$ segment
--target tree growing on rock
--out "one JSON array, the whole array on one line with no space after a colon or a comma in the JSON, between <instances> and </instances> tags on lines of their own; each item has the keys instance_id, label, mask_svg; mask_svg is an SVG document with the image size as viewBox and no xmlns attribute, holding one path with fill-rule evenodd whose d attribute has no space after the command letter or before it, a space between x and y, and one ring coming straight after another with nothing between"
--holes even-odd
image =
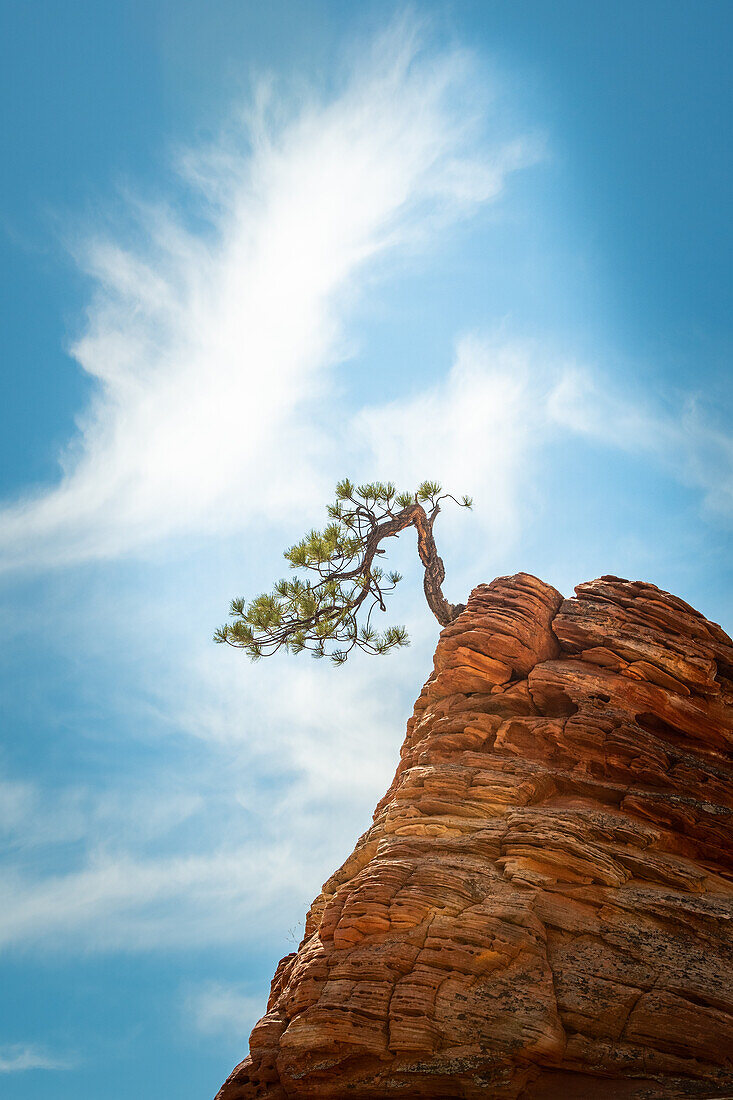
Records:
<instances>
[{"instance_id":1,"label":"tree growing on rock","mask_svg":"<svg viewBox=\"0 0 733 1100\"><path fill-rule=\"evenodd\" d=\"M409 643L405 627L392 626L380 633L371 623L375 610L386 611L385 598L403 578L396 572L385 573L376 562L386 552L380 544L411 526L416 529L418 554L424 568L424 591L428 605L440 624L447 625L465 608L463 604L449 604L441 590L446 571L435 544L433 529L443 501L448 499L462 507L471 508L472 500L466 496L459 499L443 491L438 482L424 481L414 493L398 493L393 484L377 482L356 486L346 479L337 484L335 502L328 506L329 523L322 531L312 530L283 554L293 570L306 570L305 578L281 579L270 593L261 594L248 603L242 598L231 600L230 621L215 632L214 641L242 649L254 660L282 649L295 653L308 649L316 659L328 656L337 664L344 664L353 648L380 654Z\"/></svg>"}]
</instances>

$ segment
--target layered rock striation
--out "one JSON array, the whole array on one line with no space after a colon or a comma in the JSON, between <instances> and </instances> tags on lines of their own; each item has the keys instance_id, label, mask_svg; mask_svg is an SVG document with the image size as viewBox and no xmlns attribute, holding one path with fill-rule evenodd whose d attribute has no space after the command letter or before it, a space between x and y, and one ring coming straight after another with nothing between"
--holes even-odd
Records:
<instances>
[{"instance_id":1,"label":"layered rock striation","mask_svg":"<svg viewBox=\"0 0 733 1100\"><path fill-rule=\"evenodd\" d=\"M733 644L721 628L677 598L649 585L607 577L579 586L572 600L532 576L521 574L476 587L464 612L440 635L433 672L414 707L394 782L376 809L372 825L309 909L303 943L277 967L266 1014L253 1030L247 1057L221 1089L218 1100L309 1098L508 1098L564 1100L733 1096Z\"/></svg>"}]
</instances>

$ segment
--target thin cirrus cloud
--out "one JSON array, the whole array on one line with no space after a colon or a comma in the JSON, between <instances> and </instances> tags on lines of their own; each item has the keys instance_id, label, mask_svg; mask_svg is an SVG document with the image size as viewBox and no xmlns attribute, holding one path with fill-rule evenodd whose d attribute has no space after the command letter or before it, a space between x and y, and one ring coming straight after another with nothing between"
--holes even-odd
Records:
<instances>
[{"instance_id":1,"label":"thin cirrus cloud","mask_svg":"<svg viewBox=\"0 0 733 1100\"><path fill-rule=\"evenodd\" d=\"M8 1074L33 1070L61 1070L73 1068L74 1063L70 1060L49 1054L45 1049L32 1045L14 1044L0 1047L0 1074Z\"/></svg>"},{"instance_id":2,"label":"thin cirrus cloud","mask_svg":"<svg viewBox=\"0 0 733 1100\"><path fill-rule=\"evenodd\" d=\"M541 479L541 456L552 442L575 440L616 453L642 457L637 476L641 482L656 470L696 492L703 510L727 521L733 517L733 436L721 425L703 397L687 391L669 395L663 400L637 384L615 378L596 367L581 366L530 340L468 335L458 340L452 366L445 377L403 399L360 410L349 423L349 438L364 449L363 476L399 477L406 485L419 483L427 470L438 470L445 487L474 496L478 523L492 535L492 545L499 551L516 544L526 519L522 503L533 507L533 488ZM455 523L446 531L449 540L462 529Z\"/></svg>"},{"instance_id":3,"label":"thin cirrus cloud","mask_svg":"<svg viewBox=\"0 0 733 1100\"><path fill-rule=\"evenodd\" d=\"M466 54L422 49L418 29L405 20L375 41L330 101L313 95L289 107L264 84L213 147L180 157L181 173L199 220L195 231L169 206L136 204L138 247L97 237L80 252L94 288L83 331L70 350L94 384L94 395L65 454L59 485L6 506L0 515L0 567L47 565L113 557L179 532L223 533L258 515L270 516L275 496L279 508L320 497L332 441L319 437L319 410L332 399L329 374L345 355L344 321L366 265L400 247L422 247L438 226L463 216L500 194L507 174L537 158L535 144L514 139L490 149L481 137L482 109ZM254 472L267 456L267 484Z\"/></svg>"},{"instance_id":4,"label":"thin cirrus cloud","mask_svg":"<svg viewBox=\"0 0 733 1100\"><path fill-rule=\"evenodd\" d=\"M208 982L190 991L185 998L185 1014L190 1025L202 1035L223 1037L236 1040L246 1040L253 1026L263 1013L263 1004L261 992L253 994L247 993L241 986L218 982Z\"/></svg>"},{"instance_id":5,"label":"thin cirrus cloud","mask_svg":"<svg viewBox=\"0 0 733 1100\"><path fill-rule=\"evenodd\" d=\"M733 435L718 424L699 396L690 393L678 395L677 401L664 407L650 401L647 395L615 389L587 370L573 368L565 371L552 390L548 403L549 416L560 428L617 450L649 457L653 463L683 484L699 492L705 509L725 519L733 518Z\"/></svg>"},{"instance_id":6,"label":"thin cirrus cloud","mask_svg":"<svg viewBox=\"0 0 733 1100\"><path fill-rule=\"evenodd\" d=\"M247 941L262 935L284 936L318 890L327 870L345 857L349 843L363 831L377 791L389 781L398 723L394 717L398 668L386 666L382 693L375 699L369 669L356 665L335 683L329 681L330 670L292 662L252 678L236 653L221 654L229 660L211 662L207 646L203 671L189 662L161 702L176 727L208 741L207 761L191 772L169 753L162 771L124 789L50 791L34 784L0 784L0 807L6 801L5 830L9 851L0 874L0 890L7 901L0 913L0 952L28 944L47 952L170 949ZM352 767L355 754L363 761L358 769Z\"/></svg>"},{"instance_id":7,"label":"thin cirrus cloud","mask_svg":"<svg viewBox=\"0 0 733 1100\"><path fill-rule=\"evenodd\" d=\"M10 900L0 916L0 949L4 950L20 944L33 944L56 952L71 949L88 951L171 949L205 944L238 942L246 937L245 929L263 927L279 905L301 902L302 887L294 859L286 844L263 848L255 843L235 848L231 846L201 853L151 857L140 853L92 853L78 870L32 879L11 869L0 874L0 887Z\"/></svg>"},{"instance_id":8,"label":"thin cirrus cloud","mask_svg":"<svg viewBox=\"0 0 733 1100\"><path fill-rule=\"evenodd\" d=\"M456 493L471 495L477 503L477 517L482 527L504 546L511 544L520 531L522 515L517 503L518 489L532 482L533 462L554 431L548 403L551 392L565 373L561 366L552 371L538 363L531 345L519 341L497 340L471 335L458 340L451 370L435 384L401 400L361 410L350 425L352 438L361 442L368 457L364 465L386 480L398 475L407 486L419 484L427 470L439 471L443 486ZM458 532L462 525L453 523L452 530Z\"/></svg>"}]
</instances>

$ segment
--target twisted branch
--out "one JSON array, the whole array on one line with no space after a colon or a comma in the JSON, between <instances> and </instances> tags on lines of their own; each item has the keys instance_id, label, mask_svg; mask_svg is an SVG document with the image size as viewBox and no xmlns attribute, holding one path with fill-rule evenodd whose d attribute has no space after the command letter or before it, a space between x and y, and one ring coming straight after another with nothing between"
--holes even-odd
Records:
<instances>
[{"instance_id":1,"label":"twisted branch","mask_svg":"<svg viewBox=\"0 0 733 1100\"><path fill-rule=\"evenodd\" d=\"M469 497L458 500L450 494L443 494L438 483L424 482L415 494L397 494L392 484L372 483L357 488L346 480L337 485L337 501L327 509L333 522L321 532L314 530L284 553L293 568L302 568L317 574L318 581L280 580L272 593L258 596L246 607L243 599L232 601L230 615L234 621L217 630L214 640L245 649L253 659L272 654L282 647L296 653L306 648L316 657L325 656L328 642L344 643L329 654L336 663L343 663L354 646L373 653L383 653L394 647L409 644L404 627L392 627L380 634L370 626L374 610L386 611L385 597L401 579L398 573L389 573L386 579L374 560L385 553L380 544L410 526L416 528L418 553L424 568L424 591L428 605L440 624L447 625L463 610L464 604L450 604L441 592L446 570L435 545L433 529L442 501L449 498L462 507L472 507ZM363 609L366 613L364 625L358 626L357 614Z\"/></svg>"}]
</instances>

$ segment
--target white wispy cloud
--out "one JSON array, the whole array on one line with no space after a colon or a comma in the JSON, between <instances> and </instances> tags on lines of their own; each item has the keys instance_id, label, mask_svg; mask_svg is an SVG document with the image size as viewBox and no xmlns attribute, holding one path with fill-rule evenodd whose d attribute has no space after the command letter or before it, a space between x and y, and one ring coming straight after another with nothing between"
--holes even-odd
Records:
<instances>
[{"instance_id":1,"label":"white wispy cloud","mask_svg":"<svg viewBox=\"0 0 733 1100\"><path fill-rule=\"evenodd\" d=\"M35 800L35 792L32 784L26 782L9 780L0 778L0 833L7 834L12 834L27 822L32 812Z\"/></svg>"},{"instance_id":2,"label":"white wispy cloud","mask_svg":"<svg viewBox=\"0 0 733 1100\"><path fill-rule=\"evenodd\" d=\"M322 407L331 371L348 353L343 324L367 266L395 250L428 242L437 225L465 215L501 192L507 174L536 157L535 146L514 138L490 148L480 139L481 116L468 55L423 48L419 29L409 19L400 21L363 52L334 96L302 93L294 102L263 83L214 145L180 157L180 169L199 217L194 231L172 204L136 203L136 245L98 236L79 251L94 288L84 328L71 353L95 383L94 399L79 419L79 436L70 442L58 486L5 507L0 517L0 567L44 565L115 556L169 535L228 531L321 497L334 445Z\"/></svg>"},{"instance_id":3,"label":"white wispy cloud","mask_svg":"<svg viewBox=\"0 0 733 1100\"><path fill-rule=\"evenodd\" d=\"M1 872L0 951L28 944L47 951L165 950L283 938L366 827L374 802L391 777L405 716L396 664L384 664L380 694L372 692L372 671L357 662L333 683L332 670L303 661L256 671L232 651L214 652L191 634L182 642L179 674L158 686L163 729L151 730L150 737L164 737L167 725L206 742L206 759L193 768L172 744L151 775L140 776L137 787L125 784L103 790L4 783L8 798L5 859ZM23 800L15 799L15 787L22 787Z\"/></svg>"},{"instance_id":4,"label":"white wispy cloud","mask_svg":"<svg viewBox=\"0 0 733 1100\"><path fill-rule=\"evenodd\" d=\"M48 845L68 845L94 837L108 845L133 843L143 845L152 839L159 844L164 837L203 809L203 799L198 792L162 788L158 779L151 781L145 777L136 777L135 781L93 789L81 784L73 786L58 785L49 790L34 783L0 779L0 829L6 848L20 853Z\"/></svg>"},{"instance_id":5,"label":"white wispy cloud","mask_svg":"<svg viewBox=\"0 0 733 1100\"><path fill-rule=\"evenodd\" d=\"M537 349L519 341L501 340L473 335L459 339L451 368L442 379L404 399L359 411L351 426L352 437L362 442L368 456L364 465L386 480L397 478L408 486L419 484L430 471L435 471L444 486L457 494L469 493L474 499L480 527L505 546L514 542L520 530L522 489L532 480L534 462L553 431L553 419L548 413L549 395L564 369L560 366L553 371L539 361ZM462 524L453 523L451 529L460 531Z\"/></svg>"},{"instance_id":6,"label":"white wispy cloud","mask_svg":"<svg viewBox=\"0 0 733 1100\"><path fill-rule=\"evenodd\" d=\"M6 869L0 875L0 888L7 901L0 916L0 945L3 949L22 943L53 950L144 950L155 948L175 949L195 945L239 942L248 935L256 939L258 926L266 930L265 916L276 907L302 901L302 884L288 845L250 845L200 854L151 857L140 855L93 853L80 870L34 877Z\"/></svg>"},{"instance_id":7,"label":"white wispy cloud","mask_svg":"<svg viewBox=\"0 0 733 1100\"><path fill-rule=\"evenodd\" d=\"M185 998L185 1015L190 1026L203 1035L246 1042L252 1027L264 1013L266 998L261 991L249 992L241 985L219 982L209 982L189 992Z\"/></svg>"},{"instance_id":8,"label":"white wispy cloud","mask_svg":"<svg viewBox=\"0 0 733 1100\"><path fill-rule=\"evenodd\" d=\"M0 1074L5 1074L31 1070L64 1070L73 1068L75 1063L67 1058L63 1058L50 1054L42 1048L34 1045L13 1044L0 1046Z\"/></svg>"},{"instance_id":9,"label":"white wispy cloud","mask_svg":"<svg viewBox=\"0 0 733 1100\"><path fill-rule=\"evenodd\" d=\"M668 396L663 402L633 384L624 391L597 370L574 368L565 371L552 390L548 410L551 418L561 428L612 448L646 457L679 482L701 492L703 506L729 519L733 517L733 434L717 423L715 413L701 395L682 393Z\"/></svg>"}]
</instances>

